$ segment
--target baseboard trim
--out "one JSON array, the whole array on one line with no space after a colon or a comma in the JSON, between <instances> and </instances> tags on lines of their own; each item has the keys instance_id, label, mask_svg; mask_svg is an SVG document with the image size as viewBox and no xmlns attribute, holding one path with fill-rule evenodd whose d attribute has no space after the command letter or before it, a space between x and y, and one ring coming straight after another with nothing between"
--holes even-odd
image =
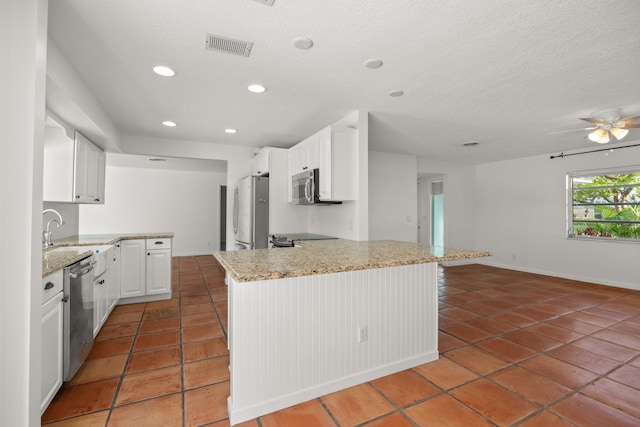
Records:
<instances>
[{"instance_id":1,"label":"baseboard trim","mask_svg":"<svg viewBox=\"0 0 640 427\"><path fill-rule=\"evenodd\" d=\"M482 260L476 262L479 264L500 268L528 273L536 274L558 278L578 281L595 284L622 288L632 290L640 290L640 285L636 284L612 281L606 281L588 277L574 275L570 275L557 272L538 269L526 268Z\"/></svg>"}]
</instances>

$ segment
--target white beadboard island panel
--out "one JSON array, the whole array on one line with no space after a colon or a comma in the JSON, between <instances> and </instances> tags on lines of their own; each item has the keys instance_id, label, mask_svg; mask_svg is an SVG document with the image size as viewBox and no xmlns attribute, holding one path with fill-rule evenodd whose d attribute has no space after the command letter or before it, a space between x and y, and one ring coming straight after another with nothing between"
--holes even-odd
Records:
<instances>
[{"instance_id":1,"label":"white beadboard island panel","mask_svg":"<svg viewBox=\"0 0 640 427\"><path fill-rule=\"evenodd\" d=\"M231 394L228 400L229 417L232 425L324 395L437 359L437 262L248 282L238 282L228 275L229 295L229 331ZM367 327L367 341L359 342L358 327Z\"/></svg>"}]
</instances>

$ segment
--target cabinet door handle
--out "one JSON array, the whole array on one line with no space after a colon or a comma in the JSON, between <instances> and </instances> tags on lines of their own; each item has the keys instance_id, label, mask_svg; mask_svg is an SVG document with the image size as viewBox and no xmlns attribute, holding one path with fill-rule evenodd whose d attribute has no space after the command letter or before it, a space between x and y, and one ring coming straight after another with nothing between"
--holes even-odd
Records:
<instances>
[{"instance_id":1,"label":"cabinet door handle","mask_svg":"<svg viewBox=\"0 0 640 427\"><path fill-rule=\"evenodd\" d=\"M102 199L99 198L95 198L94 201L98 202Z\"/></svg>"},{"instance_id":2,"label":"cabinet door handle","mask_svg":"<svg viewBox=\"0 0 640 427\"><path fill-rule=\"evenodd\" d=\"M44 289L47 290L48 290L54 287L55 286L54 283L50 282L47 282L45 285Z\"/></svg>"},{"instance_id":3,"label":"cabinet door handle","mask_svg":"<svg viewBox=\"0 0 640 427\"><path fill-rule=\"evenodd\" d=\"M157 245L161 245L164 243L161 241L157 241L153 244Z\"/></svg>"},{"instance_id":4,"label":"cabinet door handle","mask_svg":"<svg viewBox=\"0 0 640 427\"><path fill-rule=\"evenodd\" d=\"M149 256L150 254L148 251L147 255Z\"/></svg>"}]
</instances>

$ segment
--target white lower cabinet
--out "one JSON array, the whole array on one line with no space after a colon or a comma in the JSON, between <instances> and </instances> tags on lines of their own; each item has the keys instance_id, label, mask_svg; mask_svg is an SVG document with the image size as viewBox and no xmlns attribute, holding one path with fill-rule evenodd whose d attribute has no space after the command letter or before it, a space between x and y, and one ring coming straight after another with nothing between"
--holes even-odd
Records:
<instances>
[{"instance_id":1,"label":"white lower cabinet","mask_svg":"<svg viewBox=\"0 0 640 427\"><path fill-rule=\"evenodd\" d=\"M43 278L43 286L46 291L53 290L58 291L52 296L47 296L47 300L42 303L41 310L41 326L42 330L41 341L41 414L43 413L63 383L63 313L62 270L59 271Z\"/></svg>"},{"instance_id":2,"label":"white lower cabinet","mask_svg":"<svg viewBox=\"0 0 640 427\"><path fill-rule=\"evenodd\" d=\"M93 286L94 293L93 294L93 311L94 323L93 336L96 337L109 314L108 301L108 271L94 279Z\"/></svg>"},{"instance_id":3,"label":"white lower cabinet","mask_svg":"<svg viewBox=\"0 0 640 427\"><path fill-rule=\"evenodd\" d=\"M171 291L171 249L157 249L155 250L147 250L146 267L146 291L147 295L163 294Z\"/></svg>"},{"instance_id":4,"label":"white lower cabinet","mask_svg":"<svg viewBox=\"0 0 640 427\"><path fill-rule=\"evenodd\" d=\"M137 239L135 240L122 240L120 243L120 264L121 298L140 297L146 295L146 278L145 257L146 241L143 239Z\"/></svg>"},{"instance_id":5,"label":"white lower cabinet","mask_svg":"<svg viewBox=\"0 0 640 427\"><path fill-rule=\"evenodd\" d=\"M121 294L120 251L120 243L117 243L114 247L114 256L113 263L107 273L109 274L108 279L107 300L108 312L111 312L115 306L119 301Z\"/></svg>"},{"instance_id":6,"label":"white lower cabinet","mask_svg":"<svg viewBox=\"0 0 640 427\"><path fill-rule=\"evenodd\" d=\"M159 238L152 239L121 240L120 245L121 298L120 303L129 303L167 299L171 297L171 260L172 254L171 250L172 238Z\"/></svg>"}]
</instances>

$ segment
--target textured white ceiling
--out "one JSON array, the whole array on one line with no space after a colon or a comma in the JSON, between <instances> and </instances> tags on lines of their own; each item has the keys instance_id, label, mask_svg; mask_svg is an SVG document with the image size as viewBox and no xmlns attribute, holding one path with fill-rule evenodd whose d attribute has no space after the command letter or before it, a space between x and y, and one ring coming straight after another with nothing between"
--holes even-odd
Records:
<instances>
[{"instance_id":1,"label":"textured white ceiling","mask_svg":"<svg viewBox=\"0 0 640 427\"><path fill-rule=\"evenodd\" d=\"M55 0L50 2L49 33L90 88L123 134L252 146L290 146L357 109L370 111L370 149L410 154L444 160L477 163L595 146L585 138L587 131L548 135L552 131L585 127L579 119L606 108L621 108L626 115L640 115L640 0L276 0L272 8L251 0ZM250 58L204 50L206 32L254 42ZM173 67L178 76L167 80L152 73L151 68L159 63ZM310 37L315 43L311 50L297 50L291 43L298 36ZM245 87L255 81L267 86L269 91L260 95L250 94ZM382 69L367 69L363 63L372 57L384 60ZM180 126L168 130L160 124L164 120L175 120ZM624 142L640 139L640 129L633 129ZM477 148L462 148L462 143L473 140L482 142ZM388 91L402 89L406 95L396 98L388 97ZM239 132L229 136L222 131L231 126Z\"/></svg>"}]
</instances>

